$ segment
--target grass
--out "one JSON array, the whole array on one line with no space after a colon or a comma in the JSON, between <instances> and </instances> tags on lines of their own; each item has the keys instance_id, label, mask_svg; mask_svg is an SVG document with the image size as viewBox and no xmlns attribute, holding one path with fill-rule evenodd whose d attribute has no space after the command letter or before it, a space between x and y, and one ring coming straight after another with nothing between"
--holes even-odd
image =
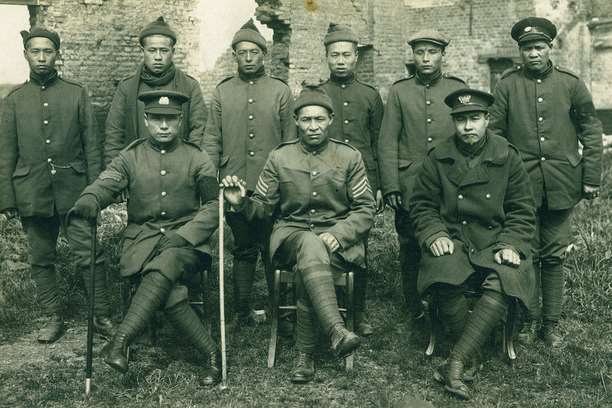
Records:
<instances>
[{"instance_id":1,"label":"grass","mask_svg":"<svg viewBox=\"0 0 612 408\"><path fill-rule=\"evenodd\" d=\"M122 376L111 370L98 357L103 342L96 338L93 397L86 401L83 396L85 321L83 288L68 260L68 249L62 242L59 247L61 281L70 318L67 335L55 345L43 346L34 342L38 311L33 301L33 284L29 280L24 238L15 222L0 223L0 376L0 406L47 407L244 407L413 407L612 407L612 247L612 195L610 191L612 154L605 155L605 184L602 197L594 202L581 202L574 214L574 246L569 255L562 329L567 342L560 351L549 351L539 342L529 346L518 345L518 359L511 368L497 354L500 345L489 345L486 351L486 363L474 386L474 400L462 404L446 394L432 378L433 369L444 360L444 351L430 359L424 356L425 333L406 320L401 307L397 259L398 247L393 228L393 215L389 212L377 218L371 241L372 275L368 301L371 320L377 330L357 353L354 372L345 373L340 363L324 355L318 365L315 383L295 387L287 380L296 351L288 344L282 342L275 369L265 368L269 325L228 332L229 381L227 389L200 387L197 382L200 361L188 345L164 327L158 346L136 344L128 375ZM104 225L99 229L103 244L109 255L109 275L117 282L118 235L122 224L121 211L114 209L104 213ZM265 283L259 278L256 296L261 303L265 295ZM118 286L115 282L113 292L118 305ZM226 283L231 290L230 275Z\"/></svg>"}]
</instances>

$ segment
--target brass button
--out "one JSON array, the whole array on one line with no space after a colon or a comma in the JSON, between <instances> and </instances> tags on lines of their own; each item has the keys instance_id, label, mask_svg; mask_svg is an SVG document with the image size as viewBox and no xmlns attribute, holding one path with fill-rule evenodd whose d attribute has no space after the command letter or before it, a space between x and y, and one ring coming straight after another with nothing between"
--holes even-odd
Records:
<instances>
[{"instance_id":1,"label":"brass button","mask_svg":"<svg viewBox=\"0 0 612 408\"><path fill-rule=\"evenodd\" d=\"M541 157L541 161L545 161L547 159L545 157Z\"/></svg>"},{"instance_id":2,"label":"brass button","mask_svg":"<svg viewBox=\"0 0 612 408\"><path fill-rule=\"evenodd\" d=\"M44 120L43 122L46 126L49 122L48 120Z\"/></svg>"},{"instance_id":3,"label":"brass button","mask_svg":"<svg viewBox=\"0 0 612 408\"><path fill-rule=\"evenodd\" d=\"M248 101L248 103L252 104L253 102L254 104L254 100L251 98L249 98Z\"/></svg>"},{"instance_id":4,"label":"brass button","mask_svg":"<svg viewBox=\"0 0 612 408\"><path fill-rule=\"evenodd\" d=\"M310 212L312 214L316 213L316 210L315 209L311 209Z\"/></svg>"},{"instance_id":5,"label":"brass button","mask_svg":"<svg viewBox=\"0 0 612 408\"><path fill-rule=\"evenodd\" d=\"M488 228L490 230L494 229L493 228L493 226L489 225Z\"/></svg>"},{"instance_id":6,"label":"brass button","mask_svg":"<svg viewBox=\"0 0 612 408\"><path fill-rule=\"evenodd\" d=\"M316 171L312 171L312 173L310 173L314 176L315 176L319 173Z\"/></svg>"},{"instance_id":7,"label":"brass button","mask_svg":"<svg viewBox=\"0 0 612 408\"><path fill-rule=\"evenodd\" d=\"M537 100L537 101L541 103L542 101L543 103L543 98L542 97L538 97Z\"/></svg>"},{"instance_id":8,"label":"brass button","mask_svg":"<svg viewBox=\"0 0 612 408\"><path fill-rule=\"evenodd\" d=\"M428 137L427 140L428 142L432 142L433 140L433 138L432 137Z\"/></svg>"},{"instance_id":9,"label":"brass button","mask_svg":"<svg viewBox=\"0 0 612 408\"><path fill-rule=\"evenodd\" d=\"M50 175L55 175L57 171L55 169L51 169L50 173L52 174Z\"/></svg>"},{"instance_id":10,"label":"brass button","mask_svg":"<svg viewBox=\"0 0 612 408\"><path fill-rule=\"evenodd\" d=\"M347 120L346 118L344 121L344 124L348 124L349 122L348 118Z\"/></svg>"},{"instance_id":11,"label":"brass button","mask_svg":"<svg viewBox=\"0 0 612 408\"><path fill-rule=\"evenodd\" d=\"M542 83L542 80L541 79L537 79L536 82L538 83Z\"/></svg>"},{"instance_id":12,"label":"brass button","mask_svg":"<svg viewBox=\"0 0 612 408\"><path fill-rule=\"evenodd\" d=\"M343 88L346 88L346 84L342 84L341 87L341 88L345 89Z\"/></svg>"},{"instance_id":13,"label":"brass button","mask_svg":"<svg viewBox=\"0 0 612 408\"><path fill-rule=\"evenodd\" d=\"M162 197L164 197L168 194L164 191L162 191L161 194Z\"/></svg>"},{"instance_id":14,"label":"brass button","mask_svg":"<svg viewBox=\"0 0 612 408\"><path fill-rule=\"evenodd\" d=\"M431 105L431 101L430 100L426 100L426 105Z\"/></svg>"},{"instance_id":15,"label":"brass button","mask_svg":"<svg viewBox=\"0 0 612 408\"><path fill-rule=\"evenodd\" d=\"M344 107L345 106L348 106L350 104L348 103L350 102L347 101L343 102Z\"/></svg>"},{"instance_id":16,"label":"brass button","mask_svg":"<svg viewBox=\"0 0 612 408\"><path fill-rule=\"evenodd\" d=\"M540 116L539 118L538 116L538 121L541 122L545 119L544 118Z\"/></svg>"},{"instance_id":17,"label":"brass button","mask_svg":"<svg viewBox=\"0 0 612 408\"><path fill-rule=\"evenodd\" d=\"M255 155L255 152L253 151L249 151L249 156L251 156L251 157Z\"/></svg>"},{"instance_id":18,"label":"brass button","mask_svg":"<svg viewBox=\"0 0 612 408\"><path fill-rule=\"evenodd\" d=\"M313 193L312 191L312 196L315 197L319 194L315 191Z\"/></svg>"},{"instance_id":19,"label":"brass button","mask_svg":"<svg viewBox=\"0 0 612 408\"><path fill-rule=\"evenodd\" d=\"M349 139L344 139L345 144L346 143L349 143Z\"/></svg>"},{"instance_id":20,"label":"brass button","mask_svg":"<svg viewBox=\"0 0 612 408\"><path fill-rule=\"evenodd\" d=\"M51 142L51 140L50 139L46 139L45 142L46 144L50 144Z\"/></svg>"},{"instance_id":21,"label":"brass button","mask_svg":"<svg viewBox=\"0 0 612 408\"><path fill-rule=\"evenodd\" d=\"M44 107L48 107L49 104L46 102L44 102L43 105Z\"/></svg>"},{"instance_id":22,"label":"brass button","mask_svg":"<svg viewBox=\"0 0 612 408\"><path fill-rule=\"evenodd\" d=\"M545 141L545 137L540 137L540 141Z\"/></svg>"},{"instance_id":23,"label":"brass button","mask_svg":"<svg viewBox=\"0 0 612 408\"><path fill-rule=\"evenodd\" d=\"M52 158L48 158L47 160L50 164L52 162Z\"/></svg>"},{"instance_id":24,"label":"brass button","mask_svg":"<svg viewBox=\"0 0 612 408\"><path fill-rule=\"evenodd\" d=\"M462 223L462 225L467 225L467 221L465 220L463 220Z\"/></svg>"},{"instance_id":25,"label":"brass button","mask_svg":"<svg viewBox=\"0 0 612 408\"><path fill-rule=\"evenodd\" d=\"M249 120L253 120L254 119L254 115L250 114L249 113L248 118Z\"/></svg>"},{"instance_id":26,"label":"brass button","mask_svg":"<svg viewBox=\"0 0 612 408\"><path fill-rule=\"evenodd\" d=\"M165 228L161 227L163 228L160 228L160 232L163 233L165 232Z\"/></svg>"},{"instance_id":27,"label":"brass button","mask_svg":"<svg viewBox=\"0 0 612 408\"><path fill-rule=\"evenodd\" d=\"M160 152L162 155L166 153L166 150L162 149Z\"/></svg>"},{"instance_id":28,"label":"brass button","mask_svg":"<svg viewBox=\"0 0 612 408\"><path fill-rule=\"evenodd\" d=\"M167 213L164 211L163 210L160 214L161 216L165 216Z\"/></svg>"},{"instance_id":29,"label":"brass button","mask_svg":"<svg viewBox=\"0 0 612 408\"><path fill-rule=\"evenodd\" d=\"M46 86L42 85L44 86L41 86L41 89L44 90L46 89Z\"/></svg>"},{"instance_id":30,"label":"brass button","mask_svg":"<svg viewBox=\"0 0 612 408\"><path fill-rule=\"evenodd\" d=\"M249 138L252 138L250 139L254 138L255 134L254 136L254 132L253 134L252 132L248 134Z\"/></svg>"},{"instance_id":31,"label":"brass button","mask_svg":"<svg viewBox=\"0 0 612 408\"><path fill-rule=\"evenodd\" d=\"M485 195L486 199L490 199L491 198L491 194L489 193L488 193Z\"/></svg>"},{"instance_id":32,"label":"brass button","mask_svg":"<svg viewBox=\"0 0 612 408\"><path fill-rule=\"evenodd\" d=\"M254 81L249 81L249 84L252 85L254 84Z\"/></svg>"},{"instance_id":33,"label":"brass button","mask_svg":"<svg viewBox=\"0 0 612 408\"><path fill-rule=\"evenodd\" d=\"M431 118L427 118L427 123L431 123L432 121L432 119Z\"/></svg>"},{"instance_id":34,"label":"brass button","mask_svg":"<svg viewBox=\"0 0 612 408\"><path fill-rule=\"evenodd\" d=\"M461 194L459 194L458 197L459 200L461 200L465 197Z\"/></svg>"},{"instance_id":35,"label":"brass button","mask_svg":"<svg viewBox=\"0 0 612 408\"><path fill-rule=\"evenodd\" d=\"M168 173L164 170L161 170L160 173L161 176L164 176Z\"/></svg>"}]
</instances>

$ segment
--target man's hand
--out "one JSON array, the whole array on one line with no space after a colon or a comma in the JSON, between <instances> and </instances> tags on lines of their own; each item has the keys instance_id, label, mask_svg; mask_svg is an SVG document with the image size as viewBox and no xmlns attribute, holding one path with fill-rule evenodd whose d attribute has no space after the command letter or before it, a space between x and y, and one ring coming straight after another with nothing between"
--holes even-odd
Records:
<instances>
[{"instance_id":1,"label":"man's hand","mask_svg":"<svg viewBox=\"0 0 612 408\"><path fill-rule=\"evenodd\" d=\"M387 205L391 207L392 209L397 210L402 205L402 201L401 194L398 192L393 192L386 195L385 195L384 199Z\"/></svg>"},{"instance_id":2,"label":"man's hand","mask_svg":"<svg viewBox=\"0 0 612 408\"><path fill-rule=\"evenodd\" d=\"M336 238L330 233L326 232L319 234L319 237L325 244L329 249L331 253L335 252L336 251L340 248L340 245Z\"/></svg>"},{"instance_id":3,"label":"man's hand","mask_svg":"<svg viewBox=\"0 0 612 408\"><path fill-rule=\"evenodd\" d=\"M583 194L582 194L585 199L590 200L597 198L599 195L600 186L593 186L585 184L583 186Z\"/></svg>"},{"instance_id":4,"label":"man's hand","mask_svg":"<svg viewBox=\"0 0 612 408\"><path fill-rule=\"evenodd\" d=\"M520 257L518 253L513 249L509 248L505 248L500 250L495 253L494 258L495 262L501 265L503 264L512 266L516 267L520 265Z\"/></svg>"},{"instance_id":5,"label":"man's hand","mask_svg":"<svg viewBox=\"0 0 612 408\"><path fill-rule=\"evenodd\" d=\"M237 207L241 205L244 200L246 196L246 183L235 175L233 176L226 176L222 179L220 187L223 188L224 197L232 206Z\"/></svg>"},{"instance_id":6,"label":"man's hand","mask_svg":"<svg viewBox=\"0 0 612 408\"><path fill-rule=\"evenodd\" d=\"M450 238L446 237L440 237L435 240L430 246L430 250L434 256L439 257L448 254L452 254L454 251L454 243Z\"/></svg>"},{"instance_id":7,"label":"man's hand","mask_svg":"<svg viewBox=\"0 0 612 408\"><path fill-rule=\"evenodd\" d=\"M191 243L186 240L180 235L173 231L168 231L162 236L158 242L157 247L158 252L161 253L166 250L172 248L177 248L192 247Z\"/></svg>"},{"instance_id":8,"label":"man's hand","mask_svg":"<svg viewBox=\"0 0 612 408\"><path fill-rule=\"evenodd\" d=\"M69 213L83 218L92 220L97 218L99 209L97 200L95 196L91 194L85 194L78 199L75 203L73 207L69 211Z\"/></svg>"},{"instance_id":9,"label":"man's hand","mask_svg":"<svg viewBox=\"0 0 612 408\"><path fill-rule=\"evenodd\" d=\"M376 212L377 214L383 212L384 210L385 204L381 190L378 190L377 189L375 198L376 202Z\"/></svg>"},{"instance_id":10,"label":"man's hand","mask_svg":"<svg viewBox=\"0 0 612 408\"><path fill-rule=\"evenodd\" d=\"M18 211L16 208L9 208L4 210L0 212L0 216L1 215L8 221L19 216Z\"/></svg>"}]
</instances>

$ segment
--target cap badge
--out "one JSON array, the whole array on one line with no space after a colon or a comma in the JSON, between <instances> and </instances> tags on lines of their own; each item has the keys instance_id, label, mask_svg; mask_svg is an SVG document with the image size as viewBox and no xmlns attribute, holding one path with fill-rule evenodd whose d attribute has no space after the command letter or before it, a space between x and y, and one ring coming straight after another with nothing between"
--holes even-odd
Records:
<instances>
[{"instance_id":1,"label":"cap badge","mask_svg":"<svg viewBox=\"0 0 612 408\"><path fill-rule=\"evenodd\" d=\"M524 28L525 33L526 32L528 32L532 31L533 28L530 26L528 26Z\"/></svg>"},{"instance_id":2,"label":"cap badge","mask_svg":"<svg viewBox=\"0 0 612 408\"><path fill-rule=\"evenodd\" d=\"M169 105L170 103L169 97L163 96L161 98L160 96L159 103L161 105Z\"/></svg>"},{"instance_id":3,"label":"cap badge","mask_svg":"<svg viewBox=\"0 0 612 408\"><path fill-rule=\"evenodd\" d=\"M467 94L466 95L462 95L458 97L459 102L464 105L466 105L470 103L471 99L471 95Z\"/></svg>"}]
</instances>

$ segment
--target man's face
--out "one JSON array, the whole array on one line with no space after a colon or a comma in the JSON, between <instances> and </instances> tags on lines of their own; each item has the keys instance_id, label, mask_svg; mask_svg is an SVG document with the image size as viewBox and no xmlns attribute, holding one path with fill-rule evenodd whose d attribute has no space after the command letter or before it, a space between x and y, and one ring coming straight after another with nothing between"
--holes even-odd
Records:
<instances>
[{"instance_id":1,"label":"man's face","mask_svg":"<svg viewBox=\"0 0 612 408\"><path fill-rule=\"evenodd\" d=\"M145 124L149 131L151 136L156 142L164 144L174 141L178 135L182 117L180 114L161 114L145 113Z\"/></svg>"},{"instance_id":2,"label":"man's face","mask_svg":"<svg viewBox=\"0 0 612 408\"><path fill-rule=\"evenodd\" d=\"M543 72L549 65L551 46L546 41L538 40L536 41L531 41L521 44L519 47L520 52L523 63L527 69L537 72Z\"/></svg>"},{"instance_id":3,"label":"man's face","mask_svg":"<svg viewBox=\"0 0 612 408\"><path fill-rule=\"evenodd\" d=\"M343 78L352 74L356 66L358 59L358 53L355 44L351 42L341 41L332 43L327 46L327 60L330 72L337 77Z\"/></svg>"},{"instance_id":4,"label":"man's face","mask_svg":"<svg viewBox=\"0 0 612 408\"><path fill-rule=\"evenodd\" d=\"M428 42L418 42L414 44L413 51L415 67L418 73L424 75L429 75L437 73L441 70L442 60L445 53L442 47Z\"/></svg>"},{"instance_id":5,"label":"man's face","mask_svg":"<svg viewBox=\"0 0 612 408\"><path fill-rule=\"evenodd\" d=\"M154 74L160 74L166 71L173 61L174 49L173 40L169 37L162 35L156 35L158 34L148 36L143 39L143 44L141 48L143 50L144 62L145 66Z\"/></svg>"},{"instance_id":6,"label":"man's face","mask_svg":"<svg viewBox=\"0 0 612 408\"><path fill-rule=\"evenodd\" d=\"M236 44L233 54L238 66L239 73L248 74L252 74L257 72L264 66L264 52L257 44L247 41L243 41Z\"/></svg>"},{"instance_id":7,"label":"man's face","mask_svg":"<svg viewBox=\"0 0 612 408\"><path fill-rule=\"evenodd\" d=\"M295 119L299 130L299 134L301 142L306 145L312 147L316 147L327 141L328 137L328 129L333 120L332 116L328 110L324 107L315 105L307 106L300 109Z\"/></svg>"},{"instance_id":8,"label":"man's face","mask_svg":"<svg viewBox=\"0 0 612 408\"><path fill-rule=\"evenodd\" d=\"M456 130L456 134L461 140L467 144L475 144L484 137L489 121L489 114L481 111L470 111L468 112L464 112L453 115L453 120Z\"/></svg>"},{"instance_id":9,"label":"man's face","mask_svg":"<svg viewBox=\"0 0 612 408\"><path fill-rule=\"evenodd\" d=\"M58 53L53 42L47 38L43 37L32 37L27 43L24 51L24 55L29 65L31 71L39 75L45 75L54 69L56 60Z\"/></svg>"}]
</instances>

